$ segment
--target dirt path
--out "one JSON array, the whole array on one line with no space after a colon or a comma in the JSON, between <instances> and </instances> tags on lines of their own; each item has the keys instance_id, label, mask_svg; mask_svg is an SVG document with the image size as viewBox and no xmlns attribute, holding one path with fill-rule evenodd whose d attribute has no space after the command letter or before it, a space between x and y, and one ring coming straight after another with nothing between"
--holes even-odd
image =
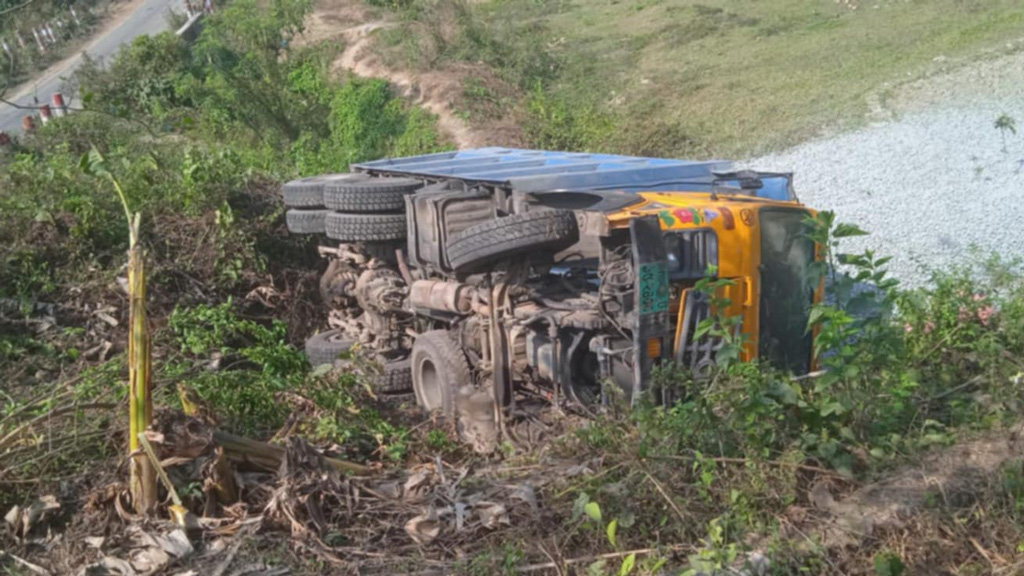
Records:
<instances>
[{"instance_id":1,"label":"dirt path","mask_svg":"<svg viewBox=\"0 0 1024 576\"><path fill-rule=\"evenodd\" d=\"M413 75L407 72L390 69L369 52L373 32L392 25L385 20L377 20L342 30L342 36L347 44L344 52L332 65L332 70L347 70L363 77L385 79L397 89L398 93L437 116L439 129L451 138L457 148L472 148L484 145L485 137L470 127L463 119L457 116L451 105L452 96L462 89L457 78L438 72L429 72Z\"/></svg>"},{"instance_id":2,"label":"dirt path","mask_svg":"<svg viewBox=\"0 0 1024 576\"><path fill-rule=\"evenodd\" d=\"M393 69L371 50L375 32L394 26L392 22L377 15L363 4L349 0L320 0L308 20L301 41L304 45L322 42L341 41L345 47L342 53L332 64L332 71L336 73L350 72L362 77L384 79L392 85L398 94L437 116L439 130L448 137L457 148L468 148L495 144L501 129L473 127L458 114L454 104L461 99L465 77L461 74L443 70L413 71Z\"/></svg>"}]
</instances>

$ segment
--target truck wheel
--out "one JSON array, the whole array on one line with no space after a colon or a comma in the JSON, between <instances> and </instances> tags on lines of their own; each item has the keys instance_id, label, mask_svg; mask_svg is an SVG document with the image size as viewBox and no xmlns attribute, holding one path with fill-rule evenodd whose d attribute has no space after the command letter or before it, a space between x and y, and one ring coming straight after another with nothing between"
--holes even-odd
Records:
<instances>
[{"instance_id":1,"label":"truck wheel","mask_svg":"<svg viewBox=\"0 0 1024 576\"><path fill-rule=\"evenodd\" d=\"M336 212L327 213L326 222L326 233L328 237L346 242L378 242L405 239L407 234L406 216L402 214L355 214Z\"/></svg>"},{"instance_id":2,"label":"truck wheel","mask_svg":"<svg viewBox=\"0 0 1024 576\"><path fill-rule=\"evenodd\" d=\"M340 330L329 330L318 334L308 339L305 344L305 353L311 366L317 366L325 364L334 364L340 357L344 353L354 347L355 341L344 336Z\"/></svg>"},{"instance_id":3,"label":"truck wheel","mask_svg":"<svg viewBox=\"0 0 1024 576\"><path fill-rule=\"evenodd\" d=\"M457 270L471 269L486 263L526 253L540 251L555 252L576 243L579 237L578 225L574 213L568 210L546 210L502 217L475 225L452 235L447 244L447 253L450 265Z\"/></svg>"},{"instance_id":4,"label":"truck wheel","mask_svg":"<svg viewBox=\"0 0 1024 576\"><path fill-rule=\"evenodd\" d=\"M324 233L326 229L325 224L326 217L329 211L325 210L307 209L303 210L297 209L291 209L286 211L286 221L289 232L300 234L320 234Z\"/></svg>"},{"instance_id":5,"label":"truck wheel","mask_svg":"<svg viewBox=\"0 0 1024 576\"><path fill-rule=\"evenodd\" d=\"M471 383L470 367L464 353L449 333L443 329L423 333L417 337L413 346L411 358L412 385L419 405L428 411L440 410L446 416L454 415L456 394L461 387Z\"/></svg>"},{"instance_id":6,"label":"truck wheel","mask_svg":"<svg viewBox=\"0 0 1024 576\"><path fill-rule=\"evenodd\" d=\"M285 205L289 207L307 208L324 206L323 192L325 184L337 182L356 182L368 179L365 174L342 173L313 176L290 181L282 185L281 190Z\"/></svg>"},{"instance_id":7,"label":"truck wheel","mask_svg":"<svg viewBox=\"0 0 1024 576\"><path fill-rule=\"evenodd\" d=\"M414 192L424 186L421 181L409 178L373 178L359 181L349 181L327 182L323 190L323 202L327 208L344 212L367 213L396 212L405 210L405 196Z\"/></svg>"},{"instance_id":8,"label":"truck wheel","mask_svg":"<svg viewBox=\"0 0 1024 576\"><path fill-rule=\"evenodd\" d=\"M374 383L374 388L378 391L385 394L402 394L411 392L413 388L411 364L411 359L405 359L403 360L388 362L384 365L383 373L376 377Z\"/></svg>"}]
</instances>

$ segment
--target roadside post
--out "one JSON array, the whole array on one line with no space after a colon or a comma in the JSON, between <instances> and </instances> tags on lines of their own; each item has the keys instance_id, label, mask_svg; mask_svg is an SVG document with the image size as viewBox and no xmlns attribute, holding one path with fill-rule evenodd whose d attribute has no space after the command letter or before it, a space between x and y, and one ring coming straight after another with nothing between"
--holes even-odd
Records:
<instances>
[{"instance_id":1,"label":"roadside post","mask_svg":"<svg viewBox=\"0 0 1024 576\"><path fill-rule=\"evenodd\" d=\"M33 132L35 129L35 125L34 116L28 115L23 117L22 122L22 127L24 132L27 133Z\"/></svg>"},{"instance_id":2,"label":"roadside post","mask_svg":"<svg viewBox=\"0 0 1024 576\"><path fill-rule=\"evenodd\" d=\"M52 118L52 110L50 104L42 104L39 108L40 119L43 125L48 124Z\"/></svg>"},{"instance_id":3,"label":"roadside post","mask_svg":"<svg viewBox=\"0 0 1024 576\"><path fill-rule=\"evenodd\" d=\"M39 31L35 28L33 28L32 31L35 40L41 53L45 53L46 51L45 47L41 39Z\"/></svg>"},{"instance_id":4,"label":"roadside post","mask_svg":"<svg viewBox=\"0 0 1024 576\"><path fill-rule=\"evenodd\" d=\"M56 117L64 117L67 113L67 107L62 94L59 92L55 92L52 97L52 106L53 112Z\"/></svg>"}]
</instances>

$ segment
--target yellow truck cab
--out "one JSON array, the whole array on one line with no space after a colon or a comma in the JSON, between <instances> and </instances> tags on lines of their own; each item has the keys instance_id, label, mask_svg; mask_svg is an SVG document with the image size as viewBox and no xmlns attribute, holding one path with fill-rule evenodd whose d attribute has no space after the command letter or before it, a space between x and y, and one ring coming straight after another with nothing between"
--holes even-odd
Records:
<instances>
[{"instance_id":1,"label":"yellow truck cab","mask_svg":"<svg viewBox=\"0 0 1024 576\"><path fill-rule=\"evenodd\" d=\"M642 201L608 217L612 228L626 228L635 217L656 216L666 238L671 295L671 312L676 317L673 350L678 352L685 343L687 328L693 329L693 322L686 322L686 297L691 295L697 280L695 272L705 275L708 266L714 267L718 278L732 280L717 296L731 302L724 314L741 318L740 329L744 339L742 360L765 359L782 368L801 373L809 371L811 360L811 336L806 330L810 305L820 294L808 276L808 267L815 259L815 245L805 234L805 220L817 214L798 202L766 199L735 193L684 192L641 192ZM703 270L681 270L684 261L679 251L708 252L708 244L714 244L712 262L702 260Z\"/></svg>"}]
</instances>

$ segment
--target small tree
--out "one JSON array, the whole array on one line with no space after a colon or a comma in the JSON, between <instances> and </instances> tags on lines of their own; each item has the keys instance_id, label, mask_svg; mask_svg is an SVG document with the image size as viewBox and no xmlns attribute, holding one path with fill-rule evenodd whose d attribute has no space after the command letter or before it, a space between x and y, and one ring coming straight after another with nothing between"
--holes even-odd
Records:
<instances>
[{"instance_id":1,"label":"small tree","mask_svg":"<svg viewBox=\"0 0 1024 576\"><path fill-rule=\"evenodd\" d=\"M1008 132L1016 136L1016 123L1014 118L1004 113L998 117L994 123L994 127L1000 131L1002 142L1002 150L1005 154L1007 151L1006 136Z\"/></svg>"}]
</instances>

